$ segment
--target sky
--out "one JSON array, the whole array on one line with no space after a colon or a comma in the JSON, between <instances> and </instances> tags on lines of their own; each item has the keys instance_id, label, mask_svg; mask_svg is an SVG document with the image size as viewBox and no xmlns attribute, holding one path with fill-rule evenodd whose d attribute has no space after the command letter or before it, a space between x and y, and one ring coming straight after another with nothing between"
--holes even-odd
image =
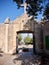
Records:
<instances>
[{"instance_id":1,"label":"sky","mask_svg":"<svg viewBox=\"0 0 49 65\"><path fill-rule=\"evenodd\" d=\"M0 23L4 22L4 20L8 17L11 19L9 20L14 20L15 19L23 13L23 8L17 9L16 3L14 2L12 1L14 0L0 0Z\"/></svg>"},{"instance_id":2,"label":"sky","mask_svg":"<svg viewBox=\"0 0 49 65\"><path fill-rule=\"evenodd\" d=\"M16 3L14 2L12 1L14 0L0 0L0 23L3 23L7 17L9 17L11 21L15 19L21 15L23 14L24 10L23 8L17 9ZM42 16L42 15L41 13L38 17L39 22L40 20ZM22 34L23 38L28 34ZM30 34L30 37L32 37L32 34Z\"/></svg>"},{"instance_id":3,"label":"sky","mask_svg":"<svg viewBox=\"0 0 49 65\"><path fill-rule=\"evenodd\" d=\"M11 21L15 19L21 15L22 15L24 11L23 8L17 9L16 3L14 2L12 1L14 0L0 0L0 23L4 22L4 20L8 17L9 17ZM38 16L38 20L40 20L42 16L42 14Z\"/></svg>"},{"instance_id":4,"label":"sky","mask_svg":"<svg viewBox=\"0 0 49 65\"><path fill-rule=\"evenodd\" d=\"M28 34L30 38L33 38L33 34L31 33L21 33L22 39L24 39Z\"/></svg>"}]
</instances>

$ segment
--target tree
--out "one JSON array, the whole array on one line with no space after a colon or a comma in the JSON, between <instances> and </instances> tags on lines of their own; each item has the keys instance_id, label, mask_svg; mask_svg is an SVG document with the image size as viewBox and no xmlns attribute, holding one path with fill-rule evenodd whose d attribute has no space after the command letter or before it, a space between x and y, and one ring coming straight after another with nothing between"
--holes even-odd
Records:
<instances>
[{"instance_id":1,"label":"tree","mask_svg":"<svg viewBox=\"0 0 49 65\"><path fill-rule=\"evenodd\" d=\"M31 15L36 18L36 17L39 13L43 12L43 16L44 15L47 17L45 18L49 20L49 0L13 0L15 3L16 1L16 3L19 9L21 6L22 3L23 5L24 1L25 1L27 5L26 10L30 17L30 15ZM47 6L46 4L44 3L47 3L48 2ZM46 7L44 6L46 5ZM43 11L44 9L44 13ZM43 6L43 4L44 4L44 5Z\"/></svg>"},{"instance_id":2,"label":"tree","mask_svg":"<svg viewBox=\"0 0 49 65\"><path fill-rule=\"evenodd\" d=\"M40 12L41 12L43 7L41 4L42 4L43 0L25 0L26 5L27 3L26 12L27 10L27 14L29 14L29 17L31 15L36 17L39 11ZM12 0L17 3L18 8L22 7L21 6L22 3L23 5L24 1L24 0Z\"/></svg>"},{"instance_id":3,"label":"tree","mask_svg":"<svg viewBox=\"0 0 49 65\"><path fill-rule=\"evenodd\" d=\"M33 38L31 38L30 41L30 43L33 43Z\"/></svg>"},{"instance_id":4,"label":"tree","mask_svg":"<svg viewBox=\"0 0 49 65\"><path fill-rule=\"evenodd\" d=\"M22 39L21 35L19 33L18 36L18 40L19 44Z\"/></svg>"},{"instance_id":5,"label":"tree","mask_svg":"<svg viewBox=\"0 0 49 65\"><path fill-rule=\"evenodd\" d=\"M44 13L43 15L47 18L45 19L49 20L49 4L48 2L45 8Z\"/></svg>"},{"instance_id":6,"label":"tree","mask_svg":"<svg viewBox=\"0 0 49 65\"><path fill-rule=\"evenodd\" d=\"M33 39L28 36L27 35L24 39L25 44L32 44L33 43Z\"/></svg>"}]
</instances>

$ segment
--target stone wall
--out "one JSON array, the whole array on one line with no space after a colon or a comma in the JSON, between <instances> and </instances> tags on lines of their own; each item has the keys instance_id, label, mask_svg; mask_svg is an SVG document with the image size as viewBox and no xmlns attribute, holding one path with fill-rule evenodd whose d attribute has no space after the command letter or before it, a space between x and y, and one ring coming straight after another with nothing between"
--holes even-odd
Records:
<instances>
[{"instance_id":1,"label":"stone wall","mask_svg":"<svg viewBox=\"0 0 49 65\"><path fill-rule=\"evenodd\" d=\"M49 36L49 22L45 22L44 25L43 32L44 40L43 38L44 46L44 50L48 55L49 53L49 49L46 48L46 38L45 40L46 36ZM47 42L48 42L48 41L47 40Z\"/></svg>"},{"instance_id":2,"label":"stone wall","mask_svg":"<svg viewBox=\"0 0 49 65\"><path fill-rule=\"evenodd\" d=\"M42 41L42 33L41 35L42 32L41 31L42 27L40 23L35 23L35 45L36 53L41 53L42 51L41 47Z\"/></svg>"},{"instance_id":3,"label":"stone wall","mask_svg":"<svg viewBox=\"0 0 49 65\"><path fill-rule=\"evenodd\" d=\"M6 41L5 43L6 37L6 28L5 24L0 24L0 47L2 51L5 51L5 45Z\"/></svg>"},{"instance_id":4,"label":"stone wall","mask_svg":"<svg viewBox=\"0 0 49 65\"><path fill-rule=\"evenodd\" d=\"M20 17L15 20L11 22L9 18L6 19L4 24L0 24L0 39L1 45L0 43L0 48L2 48L2 49L5 53L9 53L7 52L12 53L14 49L15 49L17 44L16 40L17 34L18 31L27 30L34 31L35 29L35 41L36 45L34 46L36 46L36 50L37 52L41 52L41 42L42 44L41 37L41 24L36 23L35 21L35 24L33 20L27 20L26 17L25 19L23 15L22 18ZM3 46L2 47L2 45L3 45Z\"/></svg>"},{"instance_id":5,"label":"stone wall","mask_svg":"<svg viewBox=\"0 0 49 65\"><path fill-rule=\"evenodd\" d=\"M13 45L13 25L11 24L9 24L8 33L8 51L10 51L12 49Z\"/></svg>"},{"instance_id":6,"label":"stone wall","mask_svg":"<svg viewBox=\"0 0 49 65\"><path fill-rule=\"evenodd\" d=\"M12 53L14 49L14 47L15 49L17 44L16 41L17 33L18 31L27 30L34 31L34 22L32 20L30 21L31 20L27 21L29 20L25 21L27 20L23 21L23 19L18 20L20 19L18 19L11 22L9 18L6 19L4 24L0 24L0 35L1 33L0 38L0 42L1 42L0 46L3 50L5 53L9 53L7 52ZM24 27L25 24L25 29ZM3 46L2 47L2 45L3 45Z\"/></svg>"}]
</instances>

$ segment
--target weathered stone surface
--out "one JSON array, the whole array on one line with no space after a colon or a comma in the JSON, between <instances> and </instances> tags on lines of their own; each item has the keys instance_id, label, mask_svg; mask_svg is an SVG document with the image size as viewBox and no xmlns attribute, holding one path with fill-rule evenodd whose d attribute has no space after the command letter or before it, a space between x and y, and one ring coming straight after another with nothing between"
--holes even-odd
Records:
<instances>
[{"instance_id":1,"label":"weathered stone surface","mask_svg":"<svg viewBox=\"0 0 49 65\"><path fill-rule=\"evenodd\" d=\"M12 21L11 22L9 18L6 18L5 22L1 24L0 25L0 49L5 52L8 53L12 53L17 46L16 47L17 44L16 39L18 30L19 31L26 30L33 31L35 36L35 45L36 51L40 53L41 51L42 53L42 51L41 47L43 43L45 45L45 35L49 35L49 22L42 24L43 23L39 23L30 19L30 17L29 17L25 14L22 15L14 20ZM45 50L45 46L44 47ZM43 41L43 42L42 43L42 41Z\"/></svg>"},{"instance_id":2,"label":"weathered stone surface","mask_svg":"<svg viewBox=\"0 0 49 65\"><path fill-rule=\"evenodd\" d=\"M15 49L17 44L16 41L17 32L23 30L30 30L31 31L32 30L33 31L32 27L33 29L33 23L32 25L33 21L29 21L30 17L29 17L25 14L24 14L19 17L12 21L11 22L9 18L6 18L4 24L0 24L0 45L1 51L2 49L5 53L9 53L7 52L11 53L12 53L12 52L14 49L14 47Z\"/></svg>"}]
</instances>

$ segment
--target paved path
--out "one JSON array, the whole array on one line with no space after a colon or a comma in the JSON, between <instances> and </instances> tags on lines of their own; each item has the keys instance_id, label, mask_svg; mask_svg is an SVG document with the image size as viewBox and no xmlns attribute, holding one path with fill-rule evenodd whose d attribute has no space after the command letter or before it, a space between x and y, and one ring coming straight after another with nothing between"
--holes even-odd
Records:
<instances>
[{"instance_id":1,"label":"paved path","mask_svg":"<svg viewBox=\"0 0 49 65\"><path fill-rule=\"evenodd\" d=\"M1 57L0 55L0 65L3 65L9 60L10 56L11 55L4 54L3 53Z\"/></svg>"},{"instance_id":2,"label":"paved path","mask_svg":"<svg viewBox=\"0 0 49 65\"><path fill-rule=\"evenodd\" d=\"M20 53L16 55L9 55L5 54L1 57L0 58L0 65L32 65L36 64L37 65L38 61L35 61L35 55L33 55L33 57L31 52L24 52L26 53L23 52L21 53Z\"/></svg>"},{"instance_id":3,"label":"paved path","mask_svg":"<svg viewBox=\"0 0 49 65\"><path fill-rule=\"evenodd\" d=\"M30 51L28 52L19 52L18 54L14 55L12 55L2 54L2 56L0 56L0 65L35 65L36 64L37 65L38 62L38 65L39 65L39 63L37 59L38 59L37 56L33 55L34 54Z\"/></svg>"}]
</instances>

